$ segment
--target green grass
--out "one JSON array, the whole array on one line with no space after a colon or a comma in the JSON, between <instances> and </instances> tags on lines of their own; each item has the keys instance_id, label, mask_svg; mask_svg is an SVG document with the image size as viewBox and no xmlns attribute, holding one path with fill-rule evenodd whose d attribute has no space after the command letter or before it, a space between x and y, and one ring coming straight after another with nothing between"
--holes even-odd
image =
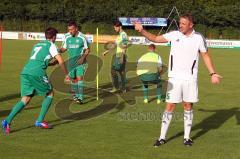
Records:
<instances>
[{"instance_id":1,"label":"green grass","mask_svg":"<svg viewBox=\"0 0 240 159\"><path fill-rule=\"evenodd\" d=\"M54 78L54 86L58 87L55 92L54 102L46 117L55 127L51 130L43 130L32 127L40 110L42 97L34 97L31 102L14 120L11 126L12 133L7 136L2 133L0 135L0 156L5 159L8 158L78 158L95 159L106 158L127 159L144 158L148 159L153 158L177 158L181 159L208 158L228 158L230 159L239 158L240 154L239 149L240 139L239 135L240 113L239 105L240 101L239 95L240 77L239 61L240 57L239 50L227 49L210 49L217 70L224 78L221 84L215 86L211 84L209 75L204 65L200 61L199 80L199 94L200 102L194 106L194 121L193 130L191 134L194 138L194 146L190 147L183 146L182 141L183 122L182 118L182 107L179 105L175 111L175 116L172 122L167 136L171 140L164 146L157 148L152 147L153 143L159 136L161 114L165 107L164 103L157 105L153 95L151 97L152 101L148 104L143 104L143 99L141 96L141 90L133 87L139 83L133 70L128 72L128 83L131 83L132 91L124 95L120 94L114 95L109 93L106 89L111 88L109 75L110 69L111 54L105 57L99 74L100 90L100 100L96 101L96 93L94 76L96 65L96 61L92 56L89 60L89 70L87 79L91 87L86 90L88 97L86 100L88 103L81 105L72 104L68 108L69 96L66 92L67 86L61 83L62 78ZM0 69L0 118L3 119L7 116L12 107L19 99L19 74L29 55L32 45L37 41L25 41L3 40L3 63ZM146 47L142 46L130 46L128 53L128 58L132 69L135 61L146 51ZM158 51L161 53L164 63L168 63L169 47L158 47ZM92 54L96 54L96 49L94 45L92 48ZM52 67L48 72L50 75L56 67ZM103 46L100 44L100 52L104 51ZM166 80L166 74L162 77ZM64 120L60 118L69 119Z\"/></svg>"}]
</instances>

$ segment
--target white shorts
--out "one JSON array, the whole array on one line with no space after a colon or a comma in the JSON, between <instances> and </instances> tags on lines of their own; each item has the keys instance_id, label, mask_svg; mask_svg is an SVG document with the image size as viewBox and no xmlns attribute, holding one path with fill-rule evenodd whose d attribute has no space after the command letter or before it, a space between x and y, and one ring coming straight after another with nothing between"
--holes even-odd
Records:
<instances>
[{"instance_id":1,"label":"white shorts","mask_svg":"<svg viewBox=\"0 0 240 159\"><path fill-rule=\"evenodd\" d=\"M194 103L198 102L198 90L197 79L196 81L192 80L183 80L179 79L169 78L168 83L166 95L166 102L169 103L180 103L184 101L185 102Z\"/></svg>"}]
</instances>

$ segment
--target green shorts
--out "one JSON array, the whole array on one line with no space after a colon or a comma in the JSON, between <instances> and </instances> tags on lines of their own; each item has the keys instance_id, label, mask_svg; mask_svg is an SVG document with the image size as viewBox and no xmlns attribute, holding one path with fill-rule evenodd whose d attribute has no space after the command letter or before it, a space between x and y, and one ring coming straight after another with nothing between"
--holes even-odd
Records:
<instances>
[{"instance_id":1,"label":"green shorts","mask_svg":"<svg viewBox=\"0 0 240 159\"><path fill-rule=\"evenodd\" d=\"M117 71L124 71L125 69L127 56L126 55L122 55L125 56L123 58L123 62L122 64L120 60L121 58L122 57L117 57L116 54L113 56L112 63L112 69L113 69Z\"/></svg>"},{"instance_id":2,"label":"green shorts","mask_svg":"<svg viewBox=\"0 0 240 159\"><path fill-rule=\"evenodd\" d=\"M52 86L50 82L49 81L47 76L33 76L26 74L22 74L20 75L21 93L21 97L25 96L38 95L43 96L52 91Z\"/></svg>"},{"instance_id":3,"label":"green shorts","mask_svg":"<svg viewBox=\"0 0 240 159\"><path fill-rule=\"evenodd\" d=\"M150 74L144 74L140 75L140 78L143 83L146 82L152 83L155 84L159 83L161 80L160 75L157 73L154 73Z\"/></svg>"},{"instance_id":4,"label":"green shorts","mask_svg":"<svg viewBox=\"0 0 240 159\"><path fill-rule=\"evenodd\" d=\"M79 65L78 66L74 68L69 71L69 76L71 79L75 79L77 77L83 77L84 76L88 66L85 62L85 64Z\"/></svg>"}]
</instances>

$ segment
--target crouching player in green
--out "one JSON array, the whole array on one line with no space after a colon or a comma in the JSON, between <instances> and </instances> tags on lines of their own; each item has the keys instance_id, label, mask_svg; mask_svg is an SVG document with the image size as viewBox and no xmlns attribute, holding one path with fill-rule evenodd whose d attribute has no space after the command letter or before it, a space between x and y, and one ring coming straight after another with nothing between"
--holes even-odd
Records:
<instances>
[{"instance_id":1,"label":"crouching player in green","mask_svg":"<svg viewBox=\"0 0 240 159\"><path fill-rule=\"evenodd\" d=\"M68 50L68 57L69 59L68 64L69 76L71 80L71 92L73 96L73 100L82 105L84 97L83 93L84 85L84 81L83 83L85 73L87 69L87 62L86 58L90 52L90 51L87 40L84 34L81 33L78 29L77 23L74 21L69 21L68 26L68 32L65 36L63 40L62 46L60 49L61 54L67 50Z\"/></svg>"},{"instance_id":2,"label":"crouching player in green","mask_svg":"<svg viewBox=\"0 0 240 159\"><path fill-rule=\"evenodd\" d=\"M67 78L67 71L65 67L64 62L61 56L58 52L55 43L56 38L58 31L54 28L49 28L45 30L45 34L46 40L38 43L33 47L29 60L23 69L20 76L21 82L21 95L22 99L15 105L10 113L5 120L2 121L2 126L4 133L9 134L10 132L10 125L14 117L29 103L31 99L34 95L38 95L45 96L44 101L43 99L41 110L39 115L35 123L35 127L40 127L46 129L53 128L48 123L43 120L52 102L53 98L53 90L52 86L49 81L46 72L47 68L51 59L54 58L56 59Z\"/></svg>"},{"instance_id":3,"label":"crouching player in green","mask_svg":"<svg viewBox=\"0 0 240 159\"><path fill-rule=\"evenodd\" d=\"M150 44L148 48L149 52L148 52L139 58L137 65L137 74L140 78L142 82L143 87L144 103L148 103L148 85L149 83L158 85L157 86L157 104L160 104L161 102L162 91L161 90L162 85L161 82L160 75L162 71L162 61L160 56L156 53L155 52L155 46L154 44Z\"/></svg>"}]
</instances>

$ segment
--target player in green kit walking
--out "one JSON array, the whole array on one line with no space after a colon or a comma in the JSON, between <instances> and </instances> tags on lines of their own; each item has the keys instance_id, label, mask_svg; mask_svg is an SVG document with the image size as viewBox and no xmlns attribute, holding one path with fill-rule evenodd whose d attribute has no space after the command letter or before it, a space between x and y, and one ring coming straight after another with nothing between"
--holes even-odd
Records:
<instances>
[{"instance_id":1,"label":"player in green kit walking","mask_svg":"<svg viewBox=\"0 0 240 159\"><path fill-rule=\"evenodd\" d=\"M86 58L88 55L90 51L86 37L79 31L78 32L78 27L75 21L70 21L68 24L68 32L65 36L60 51L62 53L68 50L69 63L68 64L69 76L71 80L71 92L73 95L73 100L74 100L78 103L82 104L83 102L84 97L83 93L84 85L84 81L83 83L85 73L87 68L87 63Z\"/></svg>"},{"instance_id":2,"label":"player in green kit walking","mask_svg":"<svg viewBox=\"0 0 240 159\"><path fill-rule=\"evenodd\" d=\"M116 21L114 24L114 30L119 34L117 37L116 42L117 48L116 53L113 57L111 72L113 88L111 91L113 93L117 91L118 91L119 87L118 78L118 74L117 74L118 72L121 78L122 90L122 92L126 92L126 74L125 70L126 62L126 57L127 59L126 53L128 42L128 37L126 33L127 32L124 32L122 28L122 24L120 21ZM103 56L110 52L107 51L103 53Z\"/></svg>"},{"instance_id":3,"label":"player in green kit walking","mask_svg":"<svg viewBox=\"0 0 240 159\"><path fill-rule=\"evenodd\" d=\"M4 133L9 134L10 132L10 126L11 122L16 115L30 102L31 98L35 95L45 96L45 99L43 100L41 110L36 122L35 123L35 127L40 127L46 129L52 128L48 123L43 120L50 106L53 99L53 91L52 86L49 81L46 72L48 66L51 59L54 58L57 60L61 68L65 74L67 79L67 71L65 67L64 62L61 56L58 52L55 43L56 38L58 31L53 28L47 28L45 34L46 40L38 43L33 47L30 58L28 62L24 67L22 71L20 76L21 82L21 95L22 99L15 105L10 113L6 119L2 121L2 126Z\"/></svg>"}]
</instances>

